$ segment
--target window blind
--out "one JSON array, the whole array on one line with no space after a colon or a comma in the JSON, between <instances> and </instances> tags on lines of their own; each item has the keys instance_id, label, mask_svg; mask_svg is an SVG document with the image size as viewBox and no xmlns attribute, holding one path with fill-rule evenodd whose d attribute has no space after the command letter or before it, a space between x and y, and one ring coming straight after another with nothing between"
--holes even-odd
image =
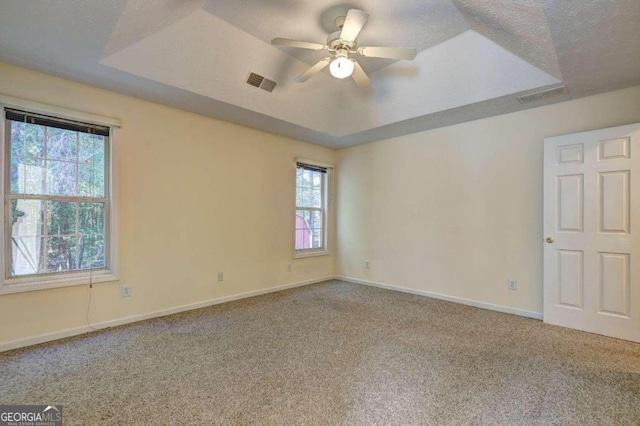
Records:
<instances>
[{"instance_id":1,"label":"window blind","mask_svg":"<svg viewBox=\"0 0 640 426\"><path fill-rule=\"evenodd\" d=\"M327 168L325 167L317 166L298 162L297 164L297 168L316 172L327 173Z\"/></svg>"},{"instance_id":2,"label":"window blind","mask_svg":"<svg viewBox=\"0 0 640 426\"><path fill-rule=\"evenodd\" d=\"M57 118L45 115L28 112L7 108L5 111L5 118L9 120L26 123L58 128L68 130L81 132L104 136L109 136L110 127L109 127Z\"/></svg>"}]
</instances>

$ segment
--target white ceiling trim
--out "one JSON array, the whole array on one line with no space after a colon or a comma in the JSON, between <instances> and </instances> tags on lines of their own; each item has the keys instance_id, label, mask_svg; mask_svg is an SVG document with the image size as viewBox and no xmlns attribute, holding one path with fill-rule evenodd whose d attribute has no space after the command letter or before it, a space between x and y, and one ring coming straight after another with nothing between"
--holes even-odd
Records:
<instances>
[{"instance_id":1,"label":"white ceiling trim","mask_svg":"<svg viewBox=\"0 0 640 426\"><path fill-rule=\"evenodd\" d=\"M204 11L198 11L101 60L102 64L132 74L261 113L327 134L337 136L335 129L336 116L334 110L327 108L327 98L331 99L330 92L336 90L330 77L324 74L318 75L314 84L298 84L293 82L294 77L303 72L308 66L266 43ZM270 94L260 92L243 84L250 70L278 82L276 90Z\"/></svg>"},{"instance_id":2,"label":"white ceiling trim","mask_svg":"<svg viewBox=\"0 0 640 426\"><path fill-rule=\"evenodd\" d=\"M435 113L557 83L559 80L520 58L477 32L469 30L460 35L419 53L414 62L396 62L372 74L372 90L356 92L343 96L343 107L351 112L341 124L340 136L345 136L416 117Z\"/></svg>"},{"instance_id":3,"label":"white ceiling trim","mask_svg":"<svg viewBox=\"0 0 640 426\"><path fill-rule=\"evenodd\" d=\"M554 77L535 67L483 36L471 30L421 52L413 62L396 62L371 74L372 88L364 90L357 88L350 79L339 81L321 73L305 84L292 83L293 78L306 69L307 65L210 14L198 11L103 59L102 64L152 80L208 97L230 103L336 137L349 135L404 120L561 82ZM281 83L274 93L265 95L241 84L251 70ZM284 72L281 64L288 64Z\"/></svg>"},{"instance_id":4,"label":"white ceiling trim","mask_svg":"<svg viewBox=\"0 0 640 426\"><path fill-rule=\"evenodd\" d=\"M391 2L288 0L247 0L232 2L225 0L116 0L89 3L85 0L52 0L45 2L0 0L0 60L95 86L277 134L334 147L343 147L539 106L640 84L640 38L638 32L640 1L612 0L605 5L601 2L526 0L399 0ZM414 64L362 57L363 68L372 76L373 88L360 91L351 80L339 81L331 78L325 70L304 84L293 84L293 78L327 53L270 46L272 37L288 37L321 42L332 29L334 18L352 7L365 9L371 15L358 40L361 45L415 47L420 53ZM569 89L565 95L526 105L516 102L516 96L561 82ZM250 70L278 82L276 90L270 95L242 84ZM461 39L480 48L465 46L453 49Z\"/></svg>"}]
</instances>

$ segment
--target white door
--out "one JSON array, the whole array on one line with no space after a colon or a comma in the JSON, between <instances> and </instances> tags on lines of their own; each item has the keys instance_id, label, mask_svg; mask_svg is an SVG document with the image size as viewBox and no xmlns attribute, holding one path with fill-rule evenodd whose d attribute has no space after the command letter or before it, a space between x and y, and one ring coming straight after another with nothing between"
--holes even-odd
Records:
<instances>
[{"instance_id":1,"label":"white door","mask_svg":"<svg viewBox=\"0 0 640 426\"><path fill-rule=\"evenodd\" d=\"M544 147L544 322L633 341L640 343L640 123L593 131L547 138Z\"/></svg>"}]
</instances>

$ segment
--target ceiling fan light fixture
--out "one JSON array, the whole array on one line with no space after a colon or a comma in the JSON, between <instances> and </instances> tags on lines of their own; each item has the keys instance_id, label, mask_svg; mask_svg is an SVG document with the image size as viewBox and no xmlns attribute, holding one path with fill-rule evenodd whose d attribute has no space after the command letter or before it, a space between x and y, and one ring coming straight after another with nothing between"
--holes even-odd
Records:
<instances>
[{"instance_id":1,"label":"ceiling fan light fixture","mask_svg":"<svg viewBox=\"0 0 640 426\"><path fill-rule=\"evenodd\" d=\"M338 30L328 35L326 44L281 38L274 38L270 44L318 51L323 50L333 54L331 56L323 58L304 72L295 78L296 82L303 83L329 65L331 75L335 78L340 79L352 77L359 88L366 88L371 86L371 81L359 63L349 55L357 55L365 57L401 60L412 60L416 57L417 51L411 48L371 46L360 46L357 41L357 37L367 21L369 15L361 9L349 9L346 16L340 16L334 21Z\"/></svg>"},{"instance_id":2,"label":"ceiling fan light fixture","mask_svg":"<svg viewBox=\"0 0 640 426\"><path fill-rule=\"evenodd\" d=\"M354 68L354 63L350 59L345 56L339 56L330 63L330 72L332 76L339 79L343 79L351 76L353 72Z\"/></svg>"}]
</instances>

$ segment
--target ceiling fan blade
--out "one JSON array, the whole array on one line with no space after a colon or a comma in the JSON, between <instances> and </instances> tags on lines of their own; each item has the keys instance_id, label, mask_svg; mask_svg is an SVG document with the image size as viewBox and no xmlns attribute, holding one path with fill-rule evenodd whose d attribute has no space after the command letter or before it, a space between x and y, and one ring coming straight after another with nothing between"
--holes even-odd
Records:
<instances>
[{"instance_id":1,"label":"ceiling fan blade","mask_svg":"<svg viewBox=\"0 0 640 426\"><path fill-rule=\"evenodd\" d=\"M383 58L403 60L412 60L416 57L417 53L415 49L411 48L389 47L362 47L358 49L357 53L363 56L370 57Z\"/></svg>"},{"instance_id":2,"label":"ceiling fan blade","mask_svg":"<svg viewBox=\"0 0 640 426\"><path fill-rule=\"evenodd\" d=\"M356 83L360 88L365 88L371 86L371 81L358 62L352 59L354 63L354 69L352 75L352 77Z\"/></svg>"},{"instance_id":3,"label":"ceiling fan blade","mask_svg":"<svg viewBox=\"0 0 640 426\"><path fill-rule=\"evenodd\" d=\"M322 44L303 41L281 38L274 38L271 42L272 45L279 45L291 47L307 49L316 50L323 50L326 46Z\"/></svg>"},{"instance_id":4,"label":"ceiling fan blade","mask_svg":"<svg viewBox=\"0 0 640 426\"><path fill-rule=\"evenodd\" d=\"M294 81L301 83L305 82L314 75L319 72L327 66L330 62L332 58L324 58L303 73L296 77Z\"/></svg>"},{"instance_id":5,"label":"ceiling fan blade","mask_svg":"<svg viewBox=\"0 0 640 426\"><path fill-rule=\"evenodd\" d=\"M346 41L355 41L358 35L365 24L367 20L369 15L365 12L361 10L357 9L350 9L347 14L340 36L340 38Z\"/></svg>"}]
</instances>

